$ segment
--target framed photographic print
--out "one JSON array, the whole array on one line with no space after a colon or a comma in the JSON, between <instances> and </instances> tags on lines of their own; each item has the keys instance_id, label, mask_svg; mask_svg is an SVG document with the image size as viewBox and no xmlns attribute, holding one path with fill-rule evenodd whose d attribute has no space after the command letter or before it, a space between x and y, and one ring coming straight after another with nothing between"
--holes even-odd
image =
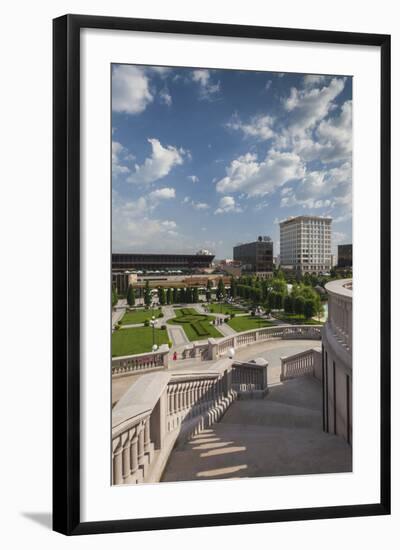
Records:
<instances>
[{"instance_id":1,"label":"framed photographic print","mask_svg":"<svg viewBox=\"0 0 400 550\"><path fill-rule=\"evenodd\" d=\"M390 36L383 35L73 15L54 19L54 529L67 535L389 514L390 508Z\"/></svg>"}]
</instances>

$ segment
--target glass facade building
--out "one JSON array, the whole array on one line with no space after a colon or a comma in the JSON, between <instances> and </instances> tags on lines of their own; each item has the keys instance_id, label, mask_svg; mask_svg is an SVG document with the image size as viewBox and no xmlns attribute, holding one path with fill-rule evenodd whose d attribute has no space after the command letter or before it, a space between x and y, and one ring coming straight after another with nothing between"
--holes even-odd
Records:
<instances>
[{"instance_id":1,"label":"glass facade building","mask_svg":"<svg viewBox=\"0 0 400 550\"><path fill-rule=\"evenodd\" d=\"M268 237L259 237L258 240L250 243L239 244L233 248L233 260L240 262L241 266L242 272L257 273L271 273L273 270L273 241Z\"/></svg>"}]
</instances>

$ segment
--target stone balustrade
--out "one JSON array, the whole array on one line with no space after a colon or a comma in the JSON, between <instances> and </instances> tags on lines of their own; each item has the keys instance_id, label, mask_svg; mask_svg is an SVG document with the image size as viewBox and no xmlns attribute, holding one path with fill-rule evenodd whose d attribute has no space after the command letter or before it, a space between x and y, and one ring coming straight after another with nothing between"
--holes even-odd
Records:
<instances>
[{"instance_id":1,"label":"stone balustrade","mask_svg":"<svg viewBox=\"0 0 400 550\"><path fill-rule=\"evenodd\" d=\"M219 420L236 397L232 384L232 362L228 359L223 359L204 372L185 372L185 374L161 373L149 374L136 380L113 409L112 416L112 481L114 485L159 481L171 451L176 442L200 432Z\"/></svg>"},{"instance_id":2,"label":"stone balustrade","mask_svg":"<svg viewBox=\"0 0 400 550\"><path fill-rule=\"evenodd\" d=\"M204 360L208 359L208 342L194 342L187 345L182 352L182 359L199 359Z\"/></svg>"},{"instance_id":3,"label":"stone balustrade","mask_svg":"<svg viewBox=\"0 0 400 550\"><path fill-rule=\"evenodd\" d=\"M352 445L352 420L353 416L352 405L352 306L353 282L350 278L328 282L325 286L328 296L328 319L322 330L322 364L323 408L323 430L342 437L348 444Z\"/></svg>"},{"instance_id":4,"label":"stone balustrade","mask_svg":"<svg viewBox=\"0 0 400 550\"><path fill-rule=\"evenodd\" d=\"M308 339L317 340L321 339L321 329L322 325L278 325L280 326L267 327L255 329L217 340L212 338L208 340L209 348L208 355L210 359L217 359L229 354L229 350L248 346L253 344L275 339Z\"/></svg>"},{"instance_id":5,"label":"stone balustrade","mask_svg":"<svg viewBox=\"0 0 400 550\"><path fill-rule=\"evenodd\" d=\"M121 356L112 359L112 377L125 376L131 374L137 374L144 371L147 372L156 369L168 368L168 359L169 349L167 344L162 344L156 352L147 353L128 356Z\"/></svg>"},{"instance_id":6,"label":"stone balustrade","mask_svg":"<svg viewBox=\"0 0 400 550\"><path fill-rule=\"evenodd\" d=\"M267 375L268 363L265 359L259 358L250 362L242 362L234 361L232 368L232 386L236 393L238 398L260 398L264 397L268 390L268 379Z\"/></svg>"},{"instance_id":7,"label":"stone balustrade","mask_svg":"<svg viewBox=\"0 0 400 550\"><path fill-rule=\"evenodd\" d=\"M313 348L308 350L307 350L288 356L281 357L281 381L291 379L299 376L312 375L321 381L321 350L318 348Z\"/></svg>"},{"instance_id":8,"label":"stone balustrade","mask_svg":"<svg viewBox=\"0 0 400 550\"><path fill-rule=\"evenodd\" d=\"M335 336L337 340L350 354L352 350L352 281L346 280L337 280L329 283L325 287L328 293L328 301L329 301L327 326Z\"/></svg>"}]
</instances>

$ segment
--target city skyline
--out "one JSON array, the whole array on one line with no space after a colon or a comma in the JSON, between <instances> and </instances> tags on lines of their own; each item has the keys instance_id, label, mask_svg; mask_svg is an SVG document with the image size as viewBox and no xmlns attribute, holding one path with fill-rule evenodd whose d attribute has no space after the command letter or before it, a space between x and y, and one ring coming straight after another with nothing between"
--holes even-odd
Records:
<instances>
[{"instance_id":1,"label":"city skyline","mask_svg":"<svg viewBox=\"0 0 400 550\"><path fill-rule=\"evenodd\" d=\"M336 253L336 244L352 242L351 221L351 164L352 144L351 111L352 83L350 77L203 69L147 67L132 65L112 65L112 138L113 252L195 252L202 247L208 249L219 258L230 258L236 243L254 241L258 235L270 235L274 243L274 255L279 254L279 222L291 216L311 215L333 217L332 252Z\"/></svg>"}]
</instances>

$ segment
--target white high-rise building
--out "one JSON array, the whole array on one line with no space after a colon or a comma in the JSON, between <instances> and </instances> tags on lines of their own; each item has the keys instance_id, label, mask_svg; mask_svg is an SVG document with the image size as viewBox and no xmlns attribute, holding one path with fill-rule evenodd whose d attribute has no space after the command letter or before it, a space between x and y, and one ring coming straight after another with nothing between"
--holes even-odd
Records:
<instances>
[{"instance_id":1,"label":"white high-rise building","mask_svg":"<svg viewBox=\"0 0 400 550\"><path fill-rule=\"evenodd\" d=\"M302 274L307 273L321 273L328 272L331 268L331 229L332 219L323 217L311 216L298 216L280 222L280 254L281 266L290 268Z\"/></svg>"}]
</instances>

